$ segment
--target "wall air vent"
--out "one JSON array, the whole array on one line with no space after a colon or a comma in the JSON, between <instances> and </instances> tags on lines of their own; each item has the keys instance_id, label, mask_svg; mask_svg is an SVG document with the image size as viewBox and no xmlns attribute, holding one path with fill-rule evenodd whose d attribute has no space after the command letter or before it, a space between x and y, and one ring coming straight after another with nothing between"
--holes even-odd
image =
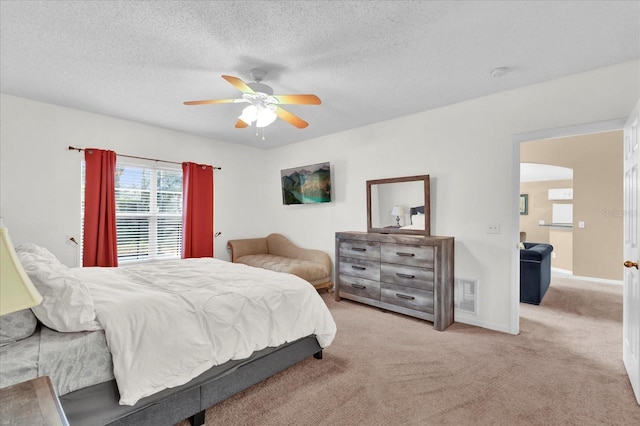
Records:
<instances>
[{"instance_id":1,"label":"wall air vent","mask_svg":"<svg viewBox=\"0 0 640 426\"><path fill-rule=\"evenodd\" d=\"M477 315L477 280L455 278L454 299L454 307L456 311Z\"/></svg>"}]
</instances>

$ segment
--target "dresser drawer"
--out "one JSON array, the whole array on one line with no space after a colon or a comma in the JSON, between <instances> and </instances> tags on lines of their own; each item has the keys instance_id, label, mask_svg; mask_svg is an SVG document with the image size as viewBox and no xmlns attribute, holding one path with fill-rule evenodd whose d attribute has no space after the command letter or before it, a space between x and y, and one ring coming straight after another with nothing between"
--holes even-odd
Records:
<instances>
[{"instance_id":1,"label":"dresser drawer","mask_svg":"<svg viewBox=\"0 0 640 426\"><path fill-rule=\"evenodd\" d=\"M380 265L379 261L374 261L362 259L346 258L341 257L340 262L339 273L341 274L359 277L375 281L380 281Z\"/></svg>"},{"instance_id":2,"label":"dresser drawer","mask_svg":"<svg viewBox=\"0 0 640 426\"><path fill-rule=\"evenodd\" d=\"M380 242L374 242L351 240L340 241L339 247L341 256L363 259L380 260Z\"/></svg>"},{"instance_id":3,"label":"dresser drawer","mask_svg":"<svg viewBox=\"0 0 640 426\"><path fill-rule=\"evenodd\" d=\"M430 269L419 268L411 266L383 263L381 266L381 281L394 284L416 288L424 290L433 291L434 285L434 272Z\"/></svg>"},{"instance_id":4,"label":"dresser drawer","mask_svg":"<svg viewBox=\"0 0 640 426\"><path fill-rule=\"evenodd\" d=\"M383 282L381 285L381 301L404 307L429 313L433 313L434 301L433 292L409 287L390 284Z\"/></svg>"},{"instance_id":5,"label":"dresser drawer","mask_svg":"<svg viewBox=\"0 0 640 426\"><path fill-rule=\"evenodd\" d=\"M429 268L433 268L434 262L434 247L430 246L416 246L388 243L383 243L381 246L381 260L384 262Z\"/></svg>"},{"instance_id":6,"label":"dresser drawer","mask_svg":"<svg viewBox=\"0 0 640 426\"><path fill-rule=\"evenodd\" d=\"M370 280L347 275L340 274L339 279L340 286L338 291L351 294L376 300L380 300L380 283L377 281Z\"/></svg>"}]
</instances>

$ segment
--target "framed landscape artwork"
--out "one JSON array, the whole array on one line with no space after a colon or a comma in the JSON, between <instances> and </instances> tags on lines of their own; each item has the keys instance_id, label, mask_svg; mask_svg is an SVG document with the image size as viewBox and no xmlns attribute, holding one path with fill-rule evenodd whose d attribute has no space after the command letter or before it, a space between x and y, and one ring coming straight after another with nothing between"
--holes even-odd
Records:
<instances>
[{"instance_id":1,"label":"framed landscape artwork","mask_svg":"<svg viewBox=\"0 0 640 426\"><path fill-rule=\"evenodd\" d=\"M283 202L284 205L302 204L323 203L331 201L331 171L329 162L326 162L289 169L281 170L281 178Z\"/></svg>"}]
</instances>

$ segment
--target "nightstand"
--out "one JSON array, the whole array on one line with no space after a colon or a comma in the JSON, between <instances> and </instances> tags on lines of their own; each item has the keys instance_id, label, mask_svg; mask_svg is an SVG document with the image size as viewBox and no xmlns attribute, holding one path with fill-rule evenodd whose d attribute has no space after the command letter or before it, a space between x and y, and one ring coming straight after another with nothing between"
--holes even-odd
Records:
<instances>
[{"instance_id":1,"label":"nightstand","mask_svg":"<svg viewBox=\"0 0 640 426\"><path fill-rule=\"evenodd\" d=\"M14 425L19 426L23 425L64 426L70 426L48 375L0 389L0 425Z\"/></svg>"}]
</instances>

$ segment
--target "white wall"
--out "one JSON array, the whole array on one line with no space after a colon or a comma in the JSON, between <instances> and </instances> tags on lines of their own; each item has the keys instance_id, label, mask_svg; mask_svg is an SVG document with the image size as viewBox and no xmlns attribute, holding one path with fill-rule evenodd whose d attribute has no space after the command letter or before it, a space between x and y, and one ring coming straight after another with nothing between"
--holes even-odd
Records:
<instances>
[{"instance_id":1,"label":"white wall","mask_svg":"<svg viewBox=\"0 0 640 426\"><path fill-rule=\"evenodd\" d=\"M516 292L518 210L517 187L519 183L519 166L514 161L513 139L516 134L626 117L640 95L640 61L623 64L473 100L268 151L268 176L272 176L266 187L266 212L272 226L270 231L284 233L302 246L319 248L334 255L334 233L338 231L366 231L365 181L371 179L428 174L431 178L432 235L455 236L455 277L478 280L479 292L478 317L458 315L456 320L514 333L518 332L517 315L518 303L511 303L511 295ZM320 205L282 206L278 177L280 169L331 161L334 184L334 202ZM499 223L501 234L486 234L488 223Z\"/></svg>"},{"instance_id":2,"label":"white wall","mask_svg":"<svg viewBox=\"0 0 640 426\"><path fill-rule=\"evenodd\" d=\"M80 225L80 154L67 151L67 145L113 149L117 152L177 161L194 161L223 167L215 176L215 230L224 233L216 241L216 258L229 259L224 245L228 239L264 235L270 232L282 232L301 246L321 249L333 255L335 231L366 231L365 180L427 174L431 176L432 234L455 236L455 276L479 280L478 317L458 315L456 320L508 332L518 332L517 303L510 303L516 291L519 167L513 141L517 134L627 117L640 95L640 61L634 61L429 111L267 151L207 139L135 123L3 95L0 99L0 212L16 244L30 241L47 247L69 266L75 263L75 249L66 243L68 236L78 236ZM334 202L312 205L283 206L279 170L327 161L332 163ZM488 223L499 223L502 233L494 235L485 233Z\"/></svg>"},{"instance_id":3,"label":"white wall","mask_svg":"<svg viewBox=\"0 0 640 426\"><path fill-rule=\"evenodd\" d=\"M217 141L128 121L33 101L2 94L0 100L0 214L8 228L14 244L29 242L47 247L65 264L75 267L79 248L67 242L71 235L79 241L81 223L80 204L81 195L80 168L83 153L67 150L68 146L110 149L118 153L179 162L190 161L220 166L222 170L214 172L215 198L215 231L223 234L215 240L215 254L217 258L228 259L226 240L263 234L267 228L263 220L255 220L262 193L254 186L262 177L263 150Z\"/></svg>"}]
</instances>

